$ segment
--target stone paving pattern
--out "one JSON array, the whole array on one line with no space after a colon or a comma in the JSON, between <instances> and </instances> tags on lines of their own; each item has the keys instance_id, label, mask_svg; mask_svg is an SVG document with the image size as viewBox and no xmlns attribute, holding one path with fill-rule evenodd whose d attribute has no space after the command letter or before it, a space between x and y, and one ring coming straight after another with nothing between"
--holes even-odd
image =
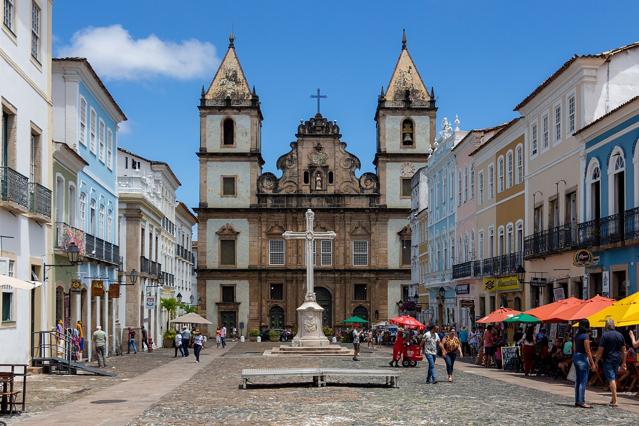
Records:
<instances>
[{"instance_id":1,"label":"stone paving pattern","mask_svg":"<svg viewBox=\"0 0 639 426\"><path fill-rule=\"evenodd\" d=\"M389 356L385 350L372 352L365 350L361 362L354 362L347 358L270 358L259 355L268 345L248 343L238 345L181 386L168 394L133 421L133 425L212 424L244 424L248 423L305 425L341 424L567 424L609 425L614 424L636 424L637 417L635 413L600 405L588 411L574 408L574 400L464 372L464 365L459 363L453 384L446 383L445 368L442 358L437 360L437 374L440 384L425 385L426 365L411 369L400 369L400 389L365 386L330 386L318 389L306 384L291 386L292 382L310 382L306 379L268 378L258 382L279 383L279 386L260 386L246 390L239 389L240 371L244 368L314 367L355 368L390 368L387 363ZM348 383L361 382L358 378L346 378L340 382Z\"/></svg>"}]
</instances>

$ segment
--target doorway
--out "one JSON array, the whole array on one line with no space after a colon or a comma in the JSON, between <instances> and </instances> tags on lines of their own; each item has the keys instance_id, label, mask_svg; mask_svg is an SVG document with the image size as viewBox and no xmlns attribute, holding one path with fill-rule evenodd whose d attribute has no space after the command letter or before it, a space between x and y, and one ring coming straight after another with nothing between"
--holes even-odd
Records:
<instances>
[{"instance_id":1,"label":"doorway","mask_svg":"<svg viewBox=\"0 0 639 426\"><path fill-rule=\"evenodd\" d=\"M233 311L221 311L219 315L220 318L220 322L221 323L217 324L221 326L225 324L227 328L227 330L232 330L233 328L237 328L237 312Z\"/></svg>"},{"instance_id":2,"label":"doorway","mask_svg":"<svg viewBox=\"0 0 639 426\"><path fill-rule=\"evenodd\" d=\"M322 313L322 319L323 327L332 327L333 322L332 321L333 317L332 312L332 296L328 289L321 287L316 287L315 290L317 303L324 309Z\"/></svg>"}]
</instances>

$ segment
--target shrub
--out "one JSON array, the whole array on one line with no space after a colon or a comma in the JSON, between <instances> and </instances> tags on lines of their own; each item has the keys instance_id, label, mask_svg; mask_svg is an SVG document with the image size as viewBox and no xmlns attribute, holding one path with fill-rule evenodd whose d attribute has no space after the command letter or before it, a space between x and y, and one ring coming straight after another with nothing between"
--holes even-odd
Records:
<instances>
[{"instance_id":1,"label":"shrub","mask_svg":"<svg viewBox=\"0 0 639 426\"><path fill-rule=\"evenodd\" d=\"M280 335L280 334L278 331L274 330L270 330L268 334L269 334L269 339L272 343L273 342L279 341Z\"/></svg>"},{"instance_id":2,"label":"shrub","mask_svg":"<svg viewBox=\"0 0 639 426\"><path fill-rule=\"evenodd\" d=\"M333 329L329 327L323 327L323 332L325 336L329 337L333 336Z\"/></svg>"},{"instance_id":3,"label":"shrub","mask_svg":"<svg viewBox=\"0 0 639 426\"><path fill-rule=\"evenodd\" d=\"M249 332L249 336L251 337L255 337L260 336L260 333L258 329L251 329Z\"/></svg>"},{"instance_id":4,"label":"shrub","mask_svg":"<svg viewBox=\"0 0 639 426\"><path fill-rule=\"evenodd\" d=\"M164 333L163 338L167 340L174 340L176 336L176 331L172 329L169 329Z\"/></svg>"}]
</instances>

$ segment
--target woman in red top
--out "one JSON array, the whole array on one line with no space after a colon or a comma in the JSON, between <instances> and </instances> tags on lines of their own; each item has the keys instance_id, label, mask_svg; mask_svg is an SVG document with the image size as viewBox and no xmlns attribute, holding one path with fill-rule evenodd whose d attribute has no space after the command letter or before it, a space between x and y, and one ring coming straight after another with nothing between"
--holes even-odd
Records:
<instances>
[{"instance_id":1,"label":"woman in red top","mask_svg":"<svg viewBox=\"0 0 639 426\"><path fill-rule=\"evenodd\" d=\"M493 326L489 324L483 336L484 342L484 366L487 368L491 366L494 362L495 351L494 344Z\"/></svg>"},{"instance_id":2,"label":"woman in red top","mask_svg":"<svg viewBox=\"0 0 639 426\"><path fill-rule=\"evenodd\" d=\"M398 361L402 358L404 340L403 335L403 330L398 328L395 342L393 346L393 360L388 364L392 367L399 367Z\"/></svg>"}]
</instances>

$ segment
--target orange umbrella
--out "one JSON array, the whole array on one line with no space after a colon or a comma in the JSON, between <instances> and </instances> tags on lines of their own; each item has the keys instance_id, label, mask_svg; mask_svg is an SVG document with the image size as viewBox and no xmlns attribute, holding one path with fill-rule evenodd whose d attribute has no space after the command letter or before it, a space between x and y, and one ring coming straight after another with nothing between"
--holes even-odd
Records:
<instances>
[{"instance_id":1,"label":"orange umbrella","mask_svg":"<svg viewBox=\"0 0 639 426\"><path fill-rule=\"evenodd\" d=\"M415 328L419 330L424 330L425 326L413 317L406 315L396 317L392 318L388 321L392 324L399 325L406 328Z\"/></svg>"},{"instance_id":2,"label":"orange umbrella","mask_svg":"<svg viewBox=\"0 0 639 426\"><path fill-rule=\"evenodd\" d=\"M597 295L592 298L587 300L580 304L574 305L568 308L555 313L553 317L550 321L554 322L571 321L575 321L589 317L594 314L611 305L616 301L616 300Z\"/></svg>"},{"instance_id":3,"label":"orange umbrella","mask_svg":"<svg viewBox=\"0 0 639 426\"><path fill-rule=\"evenodd\" d=\"M543 322L562 322L553 319L558 315L568 309L582 305L586 301L572 297L544 305L525 311L527 314L535 316Z\"/></svg>"},{"instance_id":4,"label":"orange umbrella","mask_svg":"<svg viewBox=\"0 0 639 426\"><path fill-rule=\"evenodd\" d=\"M478 320L477 323L496 323L503 322L504 320L516 315L520 314L522 312L512 309L503 307L498 309L484 317Z\"/></svg>"}]
</instances>

